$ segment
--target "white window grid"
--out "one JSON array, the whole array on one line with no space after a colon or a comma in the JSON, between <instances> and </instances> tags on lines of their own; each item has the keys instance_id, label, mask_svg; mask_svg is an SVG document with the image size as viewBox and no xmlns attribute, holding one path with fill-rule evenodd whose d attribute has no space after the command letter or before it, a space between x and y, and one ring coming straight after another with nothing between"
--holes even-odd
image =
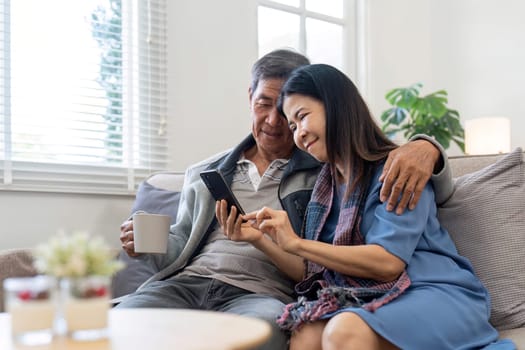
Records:
<instances>
[{"instance_id":1,"label":"white window grid","mask_svg":"<svg viewBox=\"0 0 525 350\"><path fill-rule=\"evenodd\" d=\"M258 0L258 5L272 9L294 14L298 15L300 19L299 38L299 51L305 55L307 51L306 18L310 18L329 23L339 25L343 27L342 59L343 65L341 69L352 78L363 94L367 96L368 64L368 46L367 42L368 28L368 11L367 0L343 0L343 16L340 18L312 11L306 9L306 0L299 0L299 6L291 6L271 0Z\"/></svg>"}]
</instances>

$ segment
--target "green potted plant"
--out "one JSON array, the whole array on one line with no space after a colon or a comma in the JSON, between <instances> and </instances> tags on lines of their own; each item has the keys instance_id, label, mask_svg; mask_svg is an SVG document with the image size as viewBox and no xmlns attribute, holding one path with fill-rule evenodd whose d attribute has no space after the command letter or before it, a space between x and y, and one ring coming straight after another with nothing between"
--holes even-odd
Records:
<instances>
[{"instance_id":1,"label":"green potted plant","mask_svg":"<svg viewBox=\"0 0 525 350\"><path fill-rule=\"evenodd\" d=\"M455 142L464 153L464 130L460 122L460 117L458 111L451 109L447 107L448 100L446 90L440 90L422 97L419 96L423 84L417 83L405 88L396 88L389 91L384 98L393 106L381 114L381 118L383 125L383 131L390 137L401 131L406 139L418 134L425 134L434 137L445 149L449 148L451 142Z\"/></svg>"}]
</instances>

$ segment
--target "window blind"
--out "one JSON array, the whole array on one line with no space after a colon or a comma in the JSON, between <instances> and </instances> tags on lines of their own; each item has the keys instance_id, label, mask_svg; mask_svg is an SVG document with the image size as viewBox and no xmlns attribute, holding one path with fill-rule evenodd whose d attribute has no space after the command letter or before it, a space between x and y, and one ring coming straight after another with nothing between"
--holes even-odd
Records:
<instances>
[{"instance_id":1,"label":"window blind","mask_svg":"<svg viewBox=\"0 0 525 350\"><path fill-rule=\"evenodd\" d=\"M150 173L166 169L167 157L166 7L166 0L104 0L82 1L58 0L0 0L0 189L92 193L129 194L134 192L138 183Z\"/></svg>"}]
</instances>

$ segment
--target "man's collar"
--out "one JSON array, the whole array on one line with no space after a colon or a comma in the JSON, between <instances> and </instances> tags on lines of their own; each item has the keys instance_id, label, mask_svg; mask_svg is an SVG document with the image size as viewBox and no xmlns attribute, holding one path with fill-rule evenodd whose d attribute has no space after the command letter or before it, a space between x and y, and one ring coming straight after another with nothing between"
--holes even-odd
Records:
<instances>
[{"instance_id":1,"label":"man's collar","mask_svg":"<svg viewBox=\"0 0 525 350\"><path fill-rule=\"evenodd\" d=\"M255 139L251 133L243 140L221 161L210 165L210 168L215 168L219 167L225 176L233 176L233 172L235 169L237 163L243 156L245 151L256 145ZM287 173L292 171L312 169L318 168L321 163L307 153L295 147L294 148L291 158L288 162Z\"/></svg>"}]
</instances>

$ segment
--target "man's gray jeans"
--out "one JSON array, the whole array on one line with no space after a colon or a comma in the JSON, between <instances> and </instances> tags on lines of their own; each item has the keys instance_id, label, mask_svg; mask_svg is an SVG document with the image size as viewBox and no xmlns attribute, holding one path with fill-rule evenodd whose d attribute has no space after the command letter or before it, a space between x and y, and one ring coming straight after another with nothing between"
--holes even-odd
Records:
<instances>
[{"instance_id":1,"label":"man's gray jeans","mask_svg":"<svg viewBox=\"0 0 525 350\"><path fill-rule=\"evenodd\" d=\"M253 317L267 321L272 326L272 334L270 340L257 349L279 350L288 348L288 337L276 324L277 317L281 315L284 306L282 302L272 297L253 293L222 282L214 279L194 276L174 276L166 280L153 282L136 292L123 299L121 303L115 307L120 308L138 308L142 307L159 308L177 308L198 309L224 312Z\"/></svg>"}]
</instances>

